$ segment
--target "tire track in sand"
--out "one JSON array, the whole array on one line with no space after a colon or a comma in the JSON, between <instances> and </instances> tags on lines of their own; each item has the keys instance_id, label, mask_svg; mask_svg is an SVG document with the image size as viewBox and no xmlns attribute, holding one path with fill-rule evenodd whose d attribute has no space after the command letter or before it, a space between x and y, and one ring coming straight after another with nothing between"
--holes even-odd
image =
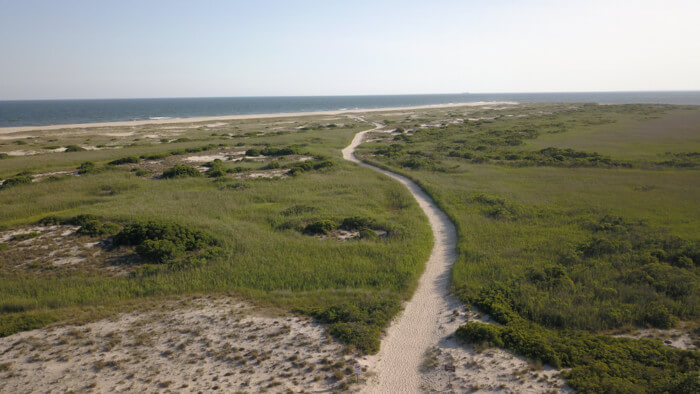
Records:
<instances>
[{"instance_id":1,"label":"tire track in sand","mask_svg":"<svg viewBox=\"0 0 700 394\"><path fill-rule=\"evenodd\" d=\"M442 339L453 333L459 322L455 322L450 313L453 309L459 308L461 304L449 294L450 270L456 258L456 229L445 213L438 208L436 204L416 183L405 177L360 161L354 154L355 150L362 142L367 133L380 130L384 126L378 123L373 123L376 128L357 133L350 144L342 150L343 158L382 173L400 182L408 189L428 218L433 233L434 245L416 290L412 297L404 306L403 312L393 321L381 343L381 348L378 354L370 357L366 363L377 374L362 391L372 393L412 393L421 391L421 374L420 369L426 350L432 346L436 346Z\"/></svg>"}]
</instances>

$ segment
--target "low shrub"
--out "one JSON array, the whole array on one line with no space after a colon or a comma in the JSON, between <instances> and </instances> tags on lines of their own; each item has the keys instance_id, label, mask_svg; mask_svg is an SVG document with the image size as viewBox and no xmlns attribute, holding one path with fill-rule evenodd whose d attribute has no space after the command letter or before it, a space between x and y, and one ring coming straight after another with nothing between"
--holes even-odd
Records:
<instances>
[{"instance_id":1,"label":"low shrub","mask_svg":"<svg viewBox=\"0 0 700 394\"><path fill-rule=\"evenodd\" d=\"M471 322L459 327L456 333L457 337L462 339L471 343L486 343L492 346L502 347L505 346L501 337L503 329L499 326L492 324L488 324L476 322Z\"/></svg>"},{"instance_id":2,"label":"low shrub","mask_svg":"<svg viewBox=\"0 0 700 394\"><path fill-rule=\"evenodd\" d=\"M161 264L168 262L181 255L184 251L184 246L181 244L176 244L167 239L160 239L156 240L146 240L136 247L136 252L142 257L153 262Z\"/></svg>"},{"instance_id":3,"label":"low shrub","mask_svg":"<svg viewBox=\"0 0 700 394\"><path fill-rule=\"evenodd\" d=\"M165 178L175 178L192 177L196 177L201 176L200 171L193 167L188 165L182 164L175 164L173 167L163 172L162 177Z\"/></svg>"},{"instance_id":4,"label":"low shrub","mask_svg":"<svg viewBox=\"0 0 700 394\"><path fill-rule=\"evenodd\" d=\"M279 169L281 166L278 161L274 160L272 161L261 168L263 170L275 169Z\"/></svg>"},{"instance_id":5,"label":"low shrub","mask_svg":"<svg viewBox=\"0 0 700 394\"><path fill-rule=\"evenodd\" d=\"M225 175L226 175L227 171L223 168L223 164L221 160L217 159L213 161L206 164L209 168L205 174L209 177L221 177Z\"/></svg>"},{"instance_id":6,"label":"low shrub","mask_svg":"<svg viewBox=\"0 0 700 394\"><path fill-rule=\"evenodd\" d=\"M22 175L19 175L6 179L2 185L0 185L0 189L3 189L23 184L29 184L32 182L32 178L30 176Z\"/></svg>"},{"instance_id":7,"label":"low shrub","mask_svg":"<svg viewBox=\"0 0 700 394\"><path fill-rule=\"evenodd\" d=\"M375 220L371 218L354 216L356 217L350 217L343 219L342 224L341 222L340 228L347 230L359 230L369 228L375 228L377 225Z\"/></svg>"},{"instance_id":8,"label":"low shrub","mask_svg":"<svg viewBox=\"0 0 700 394\"><path fill-rule=\"evenodd\" d=\"M368 228L363 228L359 230L359 237L360 239L369 240L375 240L379 239L379 237L376 232L372 229Z\"/></svg>"},{"instance_id":9,"label":"low shrub","mask_svg":"<svg viewBox=\"0 0 700 394\"><path fill-rule=\"evenodd\" d=\"M103 222L99 220L95 219L90 219L85 221L77 231L78 234L92 236L98 236L107 234L112 235L117 233L121 230L120 226L114 223L108 222Z\"/></svg>"},{"instance_id":10,"label":"low shrub","mask_svg":"<svg viewBox=\"0 0 700 394\"><path fill-rule=\"evenodd\" d=\"M171 269L177 269L189 266L194 262L213 258L221 253L217 240L211 236L201 231L192 229L173 223L166 223L150 221L144 222L128 223L113 239L115 246L128 245L136 246L136 252L145 259L157 264L167 263Z\"/></svg>"},{"instance_id":11,"label":"low shrub","mask_svg":"<svg viewBox=\"0 0 700 394\"><path fill-rule=\"evenodd\" d=\"M81 147L77 145L68 145L67 147L66 145L66 150L63 152L75 152L86 151L86 149Z\"/></svg>"},{"instance_id":12,"label":"low shrub","mask_svg":"<svg viewBox=\"0 0 700 394\"><path fill-rule=\"evenodd\" d=\"M5 159L9 157L9 155L5 153L0 153L0 159Z\"/></svg>"},{"instance_id":13,"label":"low shrub","mask_svg":"<svg viewBox=\"0 0 700 394\"><path fill-rule=\"evenodd\" d=\"M337 224L330 220L321 220L308 224L304 229L304 233L311 235L326 235L337 228Z\"/></svg>"},{"instance_id":14,"label":"low shrub","mask_svg":"<svg viewBox=\"0 0 700 394\"><path fill-rule=\"evenodd\" d=\"M329 325L329 333L343 343L353 346L364 353L371 354L376 353L379 349L382 330L401 309L401 302L398 296L390 294L377 295L366 294L356 296L353 300L320 308L299 310L311 315L321 322Z\"/></svg>"},{"instance_id":15,"label":"low shrub","mask_svg":"<svg viewBox=\"0 0 700 394\"><path fill-rule=\"evenodd\" d=\"M161 153L157 154L153 154L145 156L141 156L142 159L147 160L156 160L163 159L171 155L171 153Z\"/></svg>"},{"instance_id":16,"label":"low shrub","mask_svg":"<svg viewBox=\"0 0 700 394\"><path fill-rule=\"evenodd\" d=\"M136 156L128 156L118 159L114 160L108 163L110 165L133 164L135 164L140 162L140 158Z\"/></svg>"},{"instance_id":17,"label":"low shrub","mask_svg":"<svg viewBox=\"0 0 700 394\"><path fill-rule=\"evenodd\" d=\"M87 162L83 162L78 168L77 170L78 174L85 175L83 174L88 174L97 172L97 168L95 164L95 163L88 161Z\"/></svg>"},{"instance_id":18,"label":"low shrub","mask_svg":"<svg viewBox=\"0 0 700 394\"><path fill-rule=\"evenodd\" d=\"M41 235L41 233L37 232L29 232L27 233L21 233L13 235L11 238L12 241L21 241L29 239L35 238Z\"/></svg>"}]
</instances>

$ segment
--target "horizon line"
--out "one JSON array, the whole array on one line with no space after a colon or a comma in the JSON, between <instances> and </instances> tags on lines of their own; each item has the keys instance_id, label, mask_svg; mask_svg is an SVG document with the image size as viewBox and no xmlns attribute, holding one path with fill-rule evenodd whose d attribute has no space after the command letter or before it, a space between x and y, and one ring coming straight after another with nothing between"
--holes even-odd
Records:
<instances>
[{"instance_id":1,"label":"horizon line","mask_svg":"<svg viewBox=\"0 0 700 394\"><path fill-rule=\"evenodd\" d=\"M412 93L390 94L339 94L317 95L255 95L233 96L172 96L150 97L80 97L72 98L68 97L60 98L42 98L20 99L0 99L0 102L43 101L67 101L112 100L148 100L171 99L206 99L229 98L281 98L322 97L366 97L397 96L428 96L451 95L487 95L510 94L566 94L605 93L679 93L700 92L700 89L674 90L602 90L580 91L520 91L498 92L462 92L440 93Z\"/></svg>"}]
</instances>

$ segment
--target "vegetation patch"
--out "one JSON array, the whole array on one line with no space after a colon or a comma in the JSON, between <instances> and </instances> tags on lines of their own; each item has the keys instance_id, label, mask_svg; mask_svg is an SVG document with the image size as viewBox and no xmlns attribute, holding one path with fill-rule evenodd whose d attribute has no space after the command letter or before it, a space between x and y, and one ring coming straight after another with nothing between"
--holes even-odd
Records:
<instances>
[{"instance_id":1,"label":"vegetation patch","mask_svg":"<svg viewBox=\"0 0 700 394\"><path fill-rule=\"evenodd\" d=\"M32 181L32 177L27 175L16 175L5 180L0 186L0 190L5 189L19 185L26 184L30 184Z\"/></svg>"},{"instance_id":2,"label":"vegetation patch","mask_svg":"<svg viewBox=\"0 0 700 394\"><path fill-rule=\"evenodd\" d=\"M167 179L172 178L197 177L202 175L200 171L197 168L184 164L177 163L171 168L163 172L162 177Z\"/></svg>"},{"instance_id":3,"label":"vegetation patch","mask_svg":"<svg viewBox=\"0 0 700 394\"><path fill-rule=\"evenodd\" d=\"M118 233L114 237L113 241L115 246L127 245L136 247L137 254L148 261L157 264L164 264L173 269L178 269L200 265L205 261L215 256L221 252L218 241L211 236L201 231L192 229L173 223L165 223L151 221L145 222L129 223Z\"/></svg>"},{"instance_id":4,"label":"vegetation patch","mask_svg":"<svg viewBox=\"0 0 700 394\"><path fill-rule=\"evenodd\" d=\"M122 158L111 161L107 164L112 165L132 164L136 164L140 162L140 158L136 156L128 156Z\"/></svg>"}]
</instances>

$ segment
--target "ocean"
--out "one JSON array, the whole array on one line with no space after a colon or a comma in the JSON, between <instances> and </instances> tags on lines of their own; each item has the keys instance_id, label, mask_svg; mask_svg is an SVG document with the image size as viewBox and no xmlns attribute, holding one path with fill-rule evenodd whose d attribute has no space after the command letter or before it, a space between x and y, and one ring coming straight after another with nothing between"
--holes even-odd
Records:
<instances>
[{"instance_id":1,"label":"ocean","mask_svg":"<svg viewBox=\"0 0 700 394\"><path fill-rule=\"evenodd\" d=\"M536 93L446 94L404 95L260 97L176 98L126 99L45 100L0 101L0 127L31 126L172 118L182 118L286 112L300 112L351 109L361 109L488 101L547 102L589 102L611 104L653 103L664 104L700 105L700 91L614 92Z\"/></svg>"}]
</instances>

